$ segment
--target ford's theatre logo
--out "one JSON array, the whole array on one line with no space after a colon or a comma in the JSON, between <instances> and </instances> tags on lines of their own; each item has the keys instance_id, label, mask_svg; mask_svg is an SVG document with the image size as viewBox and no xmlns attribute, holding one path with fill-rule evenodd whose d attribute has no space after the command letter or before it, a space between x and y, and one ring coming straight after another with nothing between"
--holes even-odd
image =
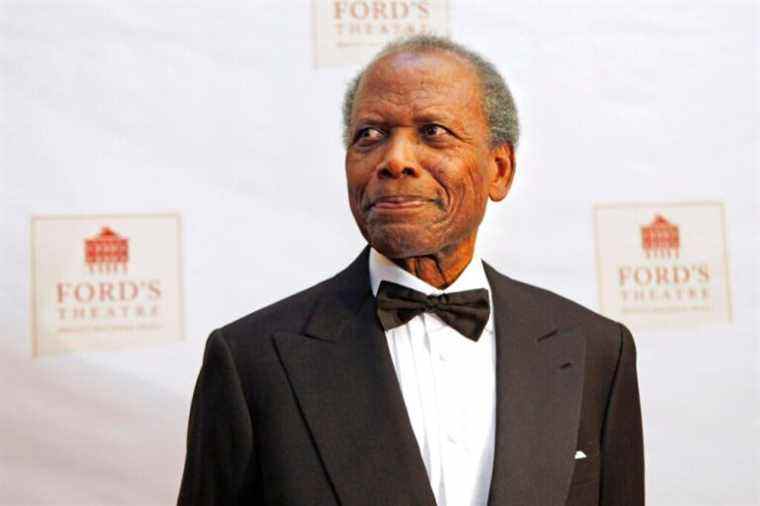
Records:
<instances>
[{"instance_id":1,"label":"ford's theatre logo","mask_svg":"<svg viewBox=\"0 0 760 506\"><path fill-rule=\"evenodd\" d=\"M103 217L35 217L32 222L34 283L32 304L34 347L35 354L48 354L75 351L117 349L136 345L181 339L182 333L181 297L180 289L179 218L174 215L132 215Z\"/></svg>"},{"instance_id":2,"label":"ford's theatre logo","mask_svg":"<svg viewBox=\"0 0 760 506\"><path fill-rule=\"evenodd\" d=\"M665 328L731 320L730 295L722 204L709 203L652 205L642 204L596 206L595 219L600 306L603 313L636 327L656 327Z\"/></svg>"},{"instance_id":3,"label":"ford's theatre logo","mask_svg":"<svg viewBox=\"0 0 760 506\"><path fill-rule=\"evenodd\" d=\"M677 257L680 245L679 230L677 226L671 223L661 215L657 214L651 223L641 227L641 233L642 247L647 257L662 257L669 258L672 256Z\"/></svg>"},{"instance_id":4,"label":"ford's theatre logo","mask_svg":"<svg viewBox=\"0 0 760 506\"><path fill-rule=\"evenodd\" d=\"M426 33L431 30L426 23L431 14L431 1L403 1L394 0L390 1L378 0L369 1L361 0L339 0L331 2L335 30L339 36L356 35L391 35L396 36ZM350 42L339 42L339 45L350 45Z\"/></svg>"},{"instance_id":5,"label":"ford's theatre logo","mask_svg":"<svg viewBox=\"0 0 760 506\"><path fill-rule=\"evenodd\" d=\"M126 273L129 257L129 239L120 236L109 227L102 227L99 234L91 238L85 239L85 262L91 272L113 272L121 270Z\"/></svg>"},{"instance_id":6,"label":"ford's theatre logo","mask_svg":"<svg viewBox=\"0 0 760 506\"><path fill-rule=\"evenodd\" d=\"M679 258L680 240L679 228L670 222L660 214L656 214L651 223L640 227L641 233L641 245L644 256L648 261L632 264L621 264L618 268L618 282L622 299L632 301L684 299L695 301L709 299L710 266L706 263L682 264L674 261Z\"/></svg>"},{"instance_id":7,"label":"ford's theatre logo","mask_svg":"<svg viewBox=\"0 0 760 506\"><path fill-rule=\"evenodd\" d=\"M74 281L61 281L56 284L56 298L59 320L64 321L91 320L109 320L131 317L142 319L144 329L147 322L160 316L161 279L148 279L128 278L112 275L122 273L126 274L129 260L129 239L121 236L105 225L96 236L84 239L84 261L89 274L102 274L109 275L94 282L91 278Z\"/></svg>"},{"instance_id":8,"label":"ford's theatre logo","mask_svg":"<svg viewBox=\"0 0 760 506\"><path fill-rule=\"evenodd\" d=\"M423 34L440 35L448 35L448 2L444 0L312 0L314 22L315 62L317 66L341 65L364 62L385 43L397 37Z\"/></svg>"}]
</instances>

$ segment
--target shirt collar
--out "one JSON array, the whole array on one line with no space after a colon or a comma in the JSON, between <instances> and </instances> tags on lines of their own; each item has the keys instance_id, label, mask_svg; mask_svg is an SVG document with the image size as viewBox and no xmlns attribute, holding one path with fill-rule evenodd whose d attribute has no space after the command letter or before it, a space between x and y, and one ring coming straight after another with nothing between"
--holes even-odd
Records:
<instances>
[{"instance_id":1,"label":"shirt collar","mask_svg":"<svg viewBox=\"0 0 760 506\"><path fill-rule=\"evenodd\" d=\"M396 283L429 295L439 295L443 293L485 288L489 291L489 298L491 309L485 329L490 332L494 332L493 313L493 302L487 276L484 269L482 260L476 249L470 262L455 281L447 288L439 289L431 285L401 268L373 247L371 247L369 257L369 270L372 293L376 296L381 281L385 280Z\"/></svg>"}]
</instances>

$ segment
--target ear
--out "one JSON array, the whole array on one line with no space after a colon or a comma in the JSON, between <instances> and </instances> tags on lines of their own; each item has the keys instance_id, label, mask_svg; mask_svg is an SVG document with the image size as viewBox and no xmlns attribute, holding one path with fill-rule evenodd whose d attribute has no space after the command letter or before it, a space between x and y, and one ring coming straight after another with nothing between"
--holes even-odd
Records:
<instances>
[{"instance_id":1,"label":"ear","mask_svg":"<svg viewBox=\"0 0 760 506\"><path fill-rule=\"evenodd\" d=\"M504 143L492 149L490 153L492 167L491 176L489 183L489 196L492 201L500 201L504 199L508 193L511 187L515 171L515 164L514 147L507 143Z\"/></svg>"}]
</instances>

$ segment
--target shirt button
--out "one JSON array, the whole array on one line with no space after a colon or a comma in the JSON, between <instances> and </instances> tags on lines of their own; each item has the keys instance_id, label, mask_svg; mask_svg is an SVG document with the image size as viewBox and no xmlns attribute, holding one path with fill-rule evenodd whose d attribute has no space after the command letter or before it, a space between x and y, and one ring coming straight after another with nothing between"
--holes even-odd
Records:
<instances>
[{"instance_id":1,"label":"shirt button","mask_svg":"<svg viewBox=\"0 0 760 506\"><path fill-rule=\"evenodd\" d=\"M457 440L453 433L448 433L447 435L447 439L449 443L456 445L457 444Z\"/></svg>"},{"instance_id":2,"label":"shirt button","mask_svg":"<svg viewBox=\"0 0 760 506\"><path fill-rule=\"evenodd\" d=\"M438 357L440 361L445 362L449 359L447 358L449 358L447 353L443 351L439 351L438 353Z\"/></svg>"}]
</instances>

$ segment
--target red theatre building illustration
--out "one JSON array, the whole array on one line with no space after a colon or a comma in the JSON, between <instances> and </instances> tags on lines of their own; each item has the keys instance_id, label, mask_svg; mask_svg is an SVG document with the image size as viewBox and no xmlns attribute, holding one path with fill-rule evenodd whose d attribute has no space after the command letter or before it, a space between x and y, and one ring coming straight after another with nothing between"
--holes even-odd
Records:
<instances>
[{"instance_id":1,"label":"red theatre building illustration","mask_svg":"<svg viewBox=\"0 0 760 506\"><path fill-rule=\"evenodd\" d=\"M651 223L647 225L641 226L641 230L642 248L647 258L669 258L673 257L678 258L680 246L680 238L678 226L671 223L660 214L656 214Z\"/></svg>"},{"instance_id":2,"label":"red theatre building illustration","mask_svg":"<svg viewBox=\"0 0 760 506\"><path fill-rule=\"evenodd\" d=\"M85 261L87 266L91 272L109 273L121 271L127 273L127 265L129 258L129 242L128 238L121 236L109 227L102 227L100 232L96 236L85 239Z\"/></svg>"}]
</instances>

